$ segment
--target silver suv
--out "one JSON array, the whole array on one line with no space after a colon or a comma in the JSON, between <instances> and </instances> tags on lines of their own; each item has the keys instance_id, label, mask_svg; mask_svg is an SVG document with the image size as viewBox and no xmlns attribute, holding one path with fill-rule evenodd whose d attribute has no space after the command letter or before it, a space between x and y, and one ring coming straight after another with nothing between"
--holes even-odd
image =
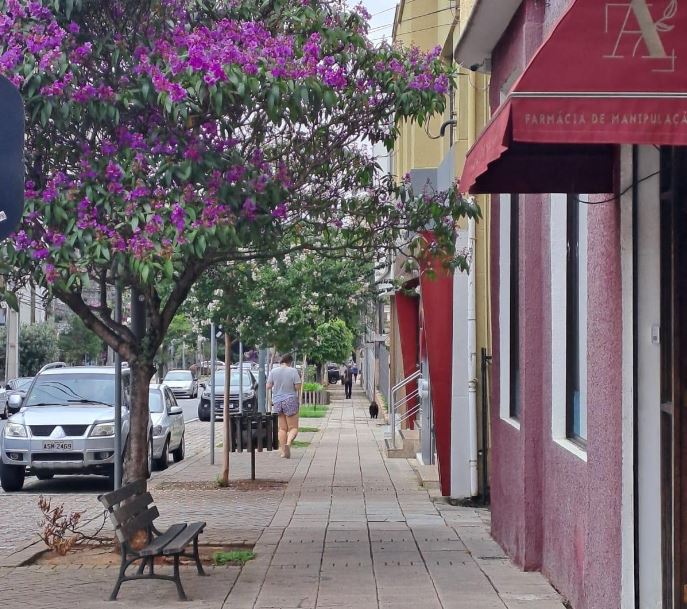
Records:
<instances>
[{"instance_id":1,"label":"silver suv","mask_svg":"<svg viewBox=\"0 0 687 609\"><path fill-rule=\"evenodd\" d=\"M42 371L35 378L22 402L20 411L8 419L0 439L0 484L5 491L21 491L27 473L36 475L40 480L52 478L56 474L97 474L113 476L114 466L114 415L115 373L113 367L73 367L59 366ZM129 369L122 370L122 435L124 447L129 433L129 411L130 380ZM149 428L149 472L151 471L152 439Z\"/></svg>"}]
</instances>

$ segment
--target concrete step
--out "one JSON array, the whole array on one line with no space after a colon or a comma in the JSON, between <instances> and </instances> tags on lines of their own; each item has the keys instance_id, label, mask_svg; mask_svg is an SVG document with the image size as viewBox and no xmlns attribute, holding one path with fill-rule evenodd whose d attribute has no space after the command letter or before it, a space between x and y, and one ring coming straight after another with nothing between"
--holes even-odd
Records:
<instances>
[{"instance_id":1,"label":"concrete step","mask_svg":"<svg viewBox=\"0 0 687 609\"><path fill-rule=\"evenodd\" d=\"M422 465L415 459L411 459L410 462L417 476L419 484L423 487L431 491L436 491L440 489L440 485L438 469L437 465Z\"/></svg>"},{"instance_id":2,"label":"concrete step","mask_svg":"<svg viewBox=\"0 0 687 609\"><path fill-rule=\"evenodd\" d=\"M419 448L419 438L415 439L406 439L397 436L396 447L394 448L390 437L385 437L385 453L388 458L403 458L407 459L411 458L415 458Z\"/></svg>"}]
</instances>

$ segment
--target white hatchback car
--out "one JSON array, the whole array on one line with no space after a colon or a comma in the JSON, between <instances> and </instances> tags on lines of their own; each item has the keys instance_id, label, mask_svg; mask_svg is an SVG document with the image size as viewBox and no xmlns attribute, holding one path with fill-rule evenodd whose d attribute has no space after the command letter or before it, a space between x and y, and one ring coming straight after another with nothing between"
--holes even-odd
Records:
<instances>
[{"instance_id":1,"label":"white hatchback car","mask_svg":"<svg viewBox=\"0 0 687 609\"><path fill-rule=\"evenodd\" d=\"M166 469L169 463L170 451L175 462L183 461L185 454L185 424L182 410L176 401L174 394L166 384L151 384L149 392L149 405L153 440L152 444L153 448L152 452L156 469Z\"/></svg>"}]
</instances>

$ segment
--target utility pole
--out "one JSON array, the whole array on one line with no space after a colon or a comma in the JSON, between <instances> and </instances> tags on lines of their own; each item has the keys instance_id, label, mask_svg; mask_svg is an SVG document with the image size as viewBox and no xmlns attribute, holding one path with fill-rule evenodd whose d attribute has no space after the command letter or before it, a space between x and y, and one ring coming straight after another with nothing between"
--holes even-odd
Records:
<instances>
[{"instance_id":1,"label":"utility pole","mask_svg":"<svg viewBox=\"0 0 687 609\"><path fill-rule=\"evenodd\" d=\"M122 361L119 353L115 352L114 356L115 374L115 442L114 489L120 489L122 480L122 467L123 461L122 448L122 384L121 380L122 374ZM116 294L114 318L115 323L121 323L122 315L122 295L121 288L117 285Z\"/></svg>"},{"instance_id":2,"label":"utility pole","mask_svg":"<svg viewBox=\"0 0 687 609\"><path fill-rule=\"evenodd\" d=\"M5 372L5 379L8 380L20 376L19 372L19 330L20 320L19 313L8 307L6 318L6 349Z\"/></svg>"},{"instance_id":3,"label":"utility pole","mask_svg":"<svg viewBox=\"0 0 687 609\"><path fill-rule=\"evenodd\" d=\"M210 464L215 465L215 406L216 402L215 389L216 365L217 361L216 348L216 327L214 322L211 322L210 337L210 347L211 351L210 362L210 439L211 446L210 455ZM224 374L231 373L227 369Z\"/></svg>"},{"instance_id":4,"label":"utility pole","mask_svg":"<svg viewBox=\"0 0 687 609\"><path fill-rule=\"evenodd\" d=\"M267 350L265 347L261 347L259 351L259 356L258 385L258 408L260 413L266 413L266 371L265 369L267 361Z\"/></svg>"}]
</instances>

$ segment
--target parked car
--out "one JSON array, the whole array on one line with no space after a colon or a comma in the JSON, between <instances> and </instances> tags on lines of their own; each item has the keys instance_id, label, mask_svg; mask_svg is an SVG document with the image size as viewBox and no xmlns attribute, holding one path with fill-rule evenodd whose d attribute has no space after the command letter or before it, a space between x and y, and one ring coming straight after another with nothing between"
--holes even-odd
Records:
<instances>
[{"instance_id":1,"label":"parked car","mask_svg":"<svg viewBox=\"0 0 687 609\"><path fill-rule=\"evenodd\" d=\"M155 467L162 470L167 468L169 463L169 453L171 452L175 462L183 461L185 454L185 426L182 408L178 404L174 394L166 384L155 384L150 386L149 395L149 407L152 427L153 447L153 458Z\"/></svg>"},{"instance_id":2,"label":"parked car","mask_svg":"<svg viewBox=\"0 0 687 609\"><path fill-rule=\"evenodd\" d=\"M187 370L171 370L164 376L163 383L174 393L175 397L197 398L199 389L198 379L194 377L191 371Z\"/></svg>"},{"instance_id":3,"label":"parked car","mask_svg":"<svg viewBox=\"0 0 687 609\"><path fill-rule=\"evenodd\" d=\"M10 395L18 395L23 399L34 377L22 377L9 380L0 390L0 418L6 419L20 409L12 404L10 404ZM11 401L16 403L16 399Z\"/></svg>"},{"instance_id":4,"label":"parked car","mask_svg":"<svg viewBox=\"0 0 687 609\"><path fill-rule=\"evenodd\" d=\"M50 479L56 474L98 474L114 477L114 418L115 372L113 367L71 367L61 366L42 370L35 378L22 401L20 411L9 418L0 437L0 484L5 491L18 491L22 489L27 474L35 475L40 479ZM129 415L130 371L126 367L122 372L122 440L125 447L129 434ZM152 470L152 433L150 418L148 422L149 447L148 472Z\"/></svg>"},{"instance_id":5,"label":"parked car","mask_svg":"<svg viewBox=\"0 0 687 609\"><path fill-rule=\"evenodd\" d=\"M257 412L257 381L253 373L248 370L243 370L243 406L244 412ZM215 374L215 418L222 418L224 411L224 394L225 372L221 370ZM230 385L230 401L229 408L231 413L239 412L240 374L239 370L231 370ZM198 416L201 421L210 421L211 417L210 405L211 395L209 380L202 393L198 408Z\"/></svg>"},{"instance_id":6,"label":"parked car","mask_svg":"<svg viewBox=\"0 0 687 609\"><path fill-rule=\"evenodd\" d=\"M336 384L340 379L340 373L339 366L335 364L327 364L327 379L329 384Z\"/></svg>"}]
</instances>

